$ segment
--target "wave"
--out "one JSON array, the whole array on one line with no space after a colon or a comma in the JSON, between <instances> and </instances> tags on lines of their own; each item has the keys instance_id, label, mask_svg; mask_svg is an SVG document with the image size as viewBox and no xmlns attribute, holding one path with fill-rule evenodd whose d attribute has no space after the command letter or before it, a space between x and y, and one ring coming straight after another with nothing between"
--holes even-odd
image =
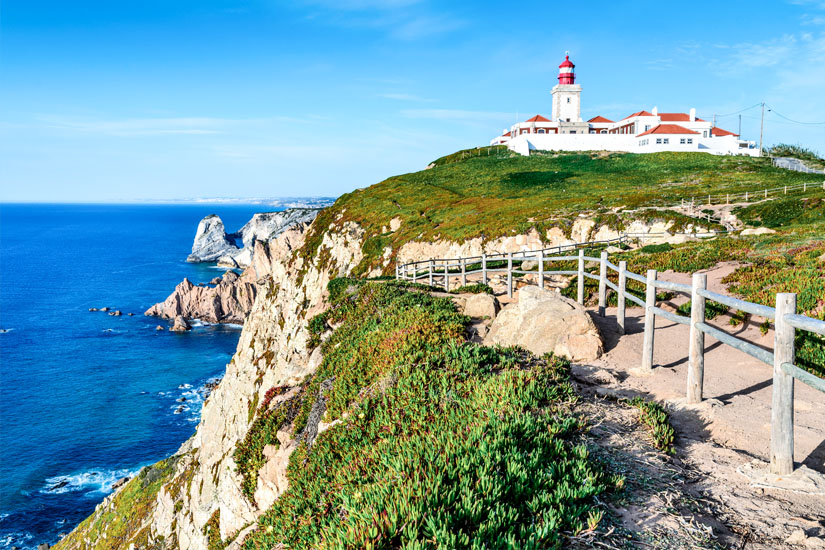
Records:
<instances>
[{"instance_id":1,"label":"wave","mask_svg":"<svg viewBox=\"0 0 825 550\"><path fill-rule=\"evenodd\" d=\"M5 334L14 331L14 328L7 328L3 329L0 329L0 334Z\"/></svg>"},{"instance_id":2,"label":"wave","mask_svg":"<svg viewBox=\"0 0 825 550\"><path fill-rule=\"evenodd\" d=\"M139 472L140 468L134 469L92 470L70 475L60 475L47 478L44 485L39 492L46 494L62 494L72 492L102 493L106 494L112 492L112 485L118 480L124 477L133 477Z\"/></svg>"}]
</instances>

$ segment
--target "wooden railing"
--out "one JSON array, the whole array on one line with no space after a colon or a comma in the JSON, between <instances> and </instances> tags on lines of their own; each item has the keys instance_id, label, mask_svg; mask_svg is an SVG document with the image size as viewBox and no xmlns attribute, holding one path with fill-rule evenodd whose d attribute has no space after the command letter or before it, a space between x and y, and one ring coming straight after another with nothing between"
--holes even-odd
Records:
<instances>
[{"instance_id":1,"label":"wooden railing","mask_svg":"<svg viewBox=\"0 0 825 550\"><path fill-rule=\"evenodd\" d=\"M614 290L618 298L617 331L624 335L627 300L644 308L644 330L641 369L653 373L655 325L656 315L690 327L686 397L689 403L701 403L703 392L705 341L706 334L773 367L773 387L771 416L770 471L776 474L790 474L793 470L793 395L794 381L798 380L825 393L825 380L795 366L795 330L802 330L825 336L825 321L796 314L796 293L777 293L775 308L708 291L706 273L693 273L691 285L660 280L656 270L648 270L645 276L628 271L626 262L612 263L604 250L598 258L586 256L583 248L624 243L633 236L624 235L616 239L558 246L542 250L447 259L432 259L400 265L396 268L396 279L433 285L438 282L449 292L451 278L460 280L462 286L467 285L469 276L480 274L482 283L487 284L490 273L505 273L508 297L513 295L514 276L536 275L536 283L543 288L547 277L553 275L577 276L577 303L584 304L584 279L588 278L598 281L598 314L605 316L607 288ZM772 352L723 331L707 323L705 317L706 301L709 299L746 313L773 320L775 325L774 348ZM690 316L682 316L656 306L656 289L663 289L691 295ZM627 291L628 278L645 285L645 300ZM551 270L547 263L577 262L575 270ZM598 262L599 274L587 272L585 262ZM615 285L608 277L608 270L619 274ZM534 262L536 271L525 269L524 262ZM578 255L561 255L577 249ZM517 270L514 261L522 262Z\"/></svg>"}]
</instances>

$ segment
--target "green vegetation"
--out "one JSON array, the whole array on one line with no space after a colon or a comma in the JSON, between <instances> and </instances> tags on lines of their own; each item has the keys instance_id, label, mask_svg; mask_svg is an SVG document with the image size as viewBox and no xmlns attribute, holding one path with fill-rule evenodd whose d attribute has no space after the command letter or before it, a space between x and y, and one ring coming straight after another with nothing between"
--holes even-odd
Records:
<instances>
[{"instance_id":1,"label":"green vegetation","mask_svg":"<svg viewBox=\"0 0 825 550\"><path fill-rule=\"evenodd\" d=\"M141 547L149 547L149 530L156 497L161 487L169 481L174 474L179 457L171 457L143 469L114 496L110 506L98 514L94 514L87 518L66 537L53 547L59 550L71 548L82 548L92 550L106 550L118 548L118 541L130 541ZM185 473L181 478L181 483L174 487L167 487L173 499L178 499L182 483L188 478Z\"/></svg>"},{"instance_id":2,"label":"green vegetation","mask_svg":"<svg viewBox=\"0 0 825 550\"><path fill-rule=\"evenodd\" d=\"M490 294L494 293L492 288L488 285L480 283L465 285L451 291L451 293L458 294L466 293L475 294L483 293Z\"/></svg>"},{"instance_id":3,"label":"green vegetation","mask_svg":"<svg viewBox=\"0 0 825 550\"><path fill-rule=\"evenodd\" d=\"M335 379L325 395L327 406L324 422L341 421L319 435L310 448L303 441L290 459L288 489L260 519L258 528L245 543L246 549L293 548L558 548L564 545L566 535L596 529L602 514L594 498L622 482L606 474L589 458L585 447L575 441L584 426L569 410L575 396L569 377L569 362L552 356L538 358L517 349L489 348L463 342L468 318L457 313L451 301L387 284L338 279L330 282L331 308L329 317L338 327L323 345L325 359L315 375L306 383L301 416L295 420L296 431L312 421L307 413L324 380Z\"/></svg>"},{"instance_id":4,"label":"green vegetation","mask_svg":"<svg viewBox=\"0 0 825 550\"><path fill-rule=\"evenodd\" d=\"M714 319L720 315L723 315L728 312L729 307L711 300L705 300L705 319L710 320ZM689 301L679 306L676 310L678 314L685 316L690 317L691 313L692 302L689 299Z\"/></svg>"},{"instance_id":5,"label":"green vegetation","mask_svg":"<svg viewBox=\"0 0 825 550\"><path fill-rule=\"evenodd\" d=\"M696 153L618 154L591 153L539 154L523 157L502 149L481 150L474 154L460 152L438 160L432 168L409 174L395 176L375 185L340 197L333 206L324 210L308 235L301 256L306 260L326 254L320 248L323 233L330 225L341 226L348 221L356 222L365 230L364 259L354 273L360 275L381 264L380 259L386 246L395 250L412 240L431 241L441 238L458 242L477 237L488 240L508 235L525 233L534 227L542 236L549 228L558 227L567 233L579 213L588 213L613 226L630 219L673 220L681 224L696 221L671 211L665 212L650 210L621 214L614 212L615 208L634 209L651 206L679 204L680 200L711 194L735 193L811 180L809 175L773 167L767 158L727 157ZM384 233L393 218L400 218L401 224L396 232ZM383 269L390 274L392 265Z\"/></svg>"},{"instance_id":6,"label":"green vegetation","mask_svg":"<svg viewBox=\"0 0 825 550\"><path fill-rule=\"evenodd\" d=\"M810 168L816 169L825 167L825 159L812 149L804 147L800 145L782 144L777 144L768 150L769 154L774 157L787 157L796 158L805 161L807 166Z\"/></svg>"},{"instance_id":7,"label":"green vegetation","mask_svg":"<svg viewBox=\"0 0 825 550\"><path fill-rule=\"evenodd\" d=\"M654 401L650 401L640 397L636 397L627 401L628 404L639 409L640 413L640 418L650 431L654 446L658 449L668 454L674 454L675 451L674 446L675 432L669 421L669 415L662 405Z\"/></svg>"},{"instance_id":8,"label":"green vegetation","mask_svg":"<svg viewBox=\"0 0 825 550\"><path fill-rule=\"evenodd\" d=\"M825 200L821 197L807 197L803 198L795 197L785 198L758 203L747 207L734 209L734 214L742 221L748 225L757 227L762 226L774 229L811 224L825 224Z\"/></svg>"}]
</instances>

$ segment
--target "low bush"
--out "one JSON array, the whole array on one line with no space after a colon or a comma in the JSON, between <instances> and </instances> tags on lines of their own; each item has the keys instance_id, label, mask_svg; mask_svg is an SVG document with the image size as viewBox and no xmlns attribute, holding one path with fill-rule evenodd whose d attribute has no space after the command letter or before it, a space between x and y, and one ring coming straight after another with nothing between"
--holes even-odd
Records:
<instances>
[{"instance_id":1,"label":"low bush","mask_svg":"<svg viewBox=\"0 0 825 550\"><path fill-rule=\"evenodd\" d=\"M627 401L629 405L638 408L640 412L640 418L645 425L649 428L654 446L658 449L668 454L674 454L675 432L669 420L669 415L662 405L654 401L650 401L640 397L636 397Z\"/></svg>"},{"instance_id":2,"label":"low bush","mask_svg":"<svg viewBox=\"0 0 825 550\"><path fill-rule=\"evenodd\" d=\"M451 293L456 294L464 294L462 293L477 294L484 293L493 295L494 293L493 289L488 285L480 283L465 285L451 291Z\"/></svg>"}]
</instances>

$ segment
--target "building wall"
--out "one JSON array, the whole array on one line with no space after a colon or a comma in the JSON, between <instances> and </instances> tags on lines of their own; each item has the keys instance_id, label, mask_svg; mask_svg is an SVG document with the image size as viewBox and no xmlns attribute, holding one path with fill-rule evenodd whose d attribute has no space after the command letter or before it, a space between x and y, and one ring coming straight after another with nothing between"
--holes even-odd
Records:
<instances>
[{"instance_id":1,"label":"building wall","mask_svg":"<svg viewBox=\"0 0 825 550\"><path fill-rule=\"evenodd\" d=\"M734 136L717 137L704 139L700 135L656 134L640 137L630 134L524 134L513 138L507 144L508 148L523 155L528 155L531 150L589 151L596 150L639 153L649 153L667 151L705 152L713 154L758 156L758 148L742 148ZM668 138L669 144L656 144L656 138ZM682 138L693 138L693 144L680 144ZM649 140L647 145L640 146L639 142L645 139Z\"/></svg>"},{"instance_id":2,"label":"building wall","mask_svg":"<svg viewBox=\"0 0 825 550\"><path fill-rule=\"evenodd\" d=\"M575 84L571 85L556 85L552 90L552 117L554 121L565 121L569 118L571 122L577 122L581 121L581 111L580 107L581 89L580 85Z\"/></svg>"}]
</instances>

